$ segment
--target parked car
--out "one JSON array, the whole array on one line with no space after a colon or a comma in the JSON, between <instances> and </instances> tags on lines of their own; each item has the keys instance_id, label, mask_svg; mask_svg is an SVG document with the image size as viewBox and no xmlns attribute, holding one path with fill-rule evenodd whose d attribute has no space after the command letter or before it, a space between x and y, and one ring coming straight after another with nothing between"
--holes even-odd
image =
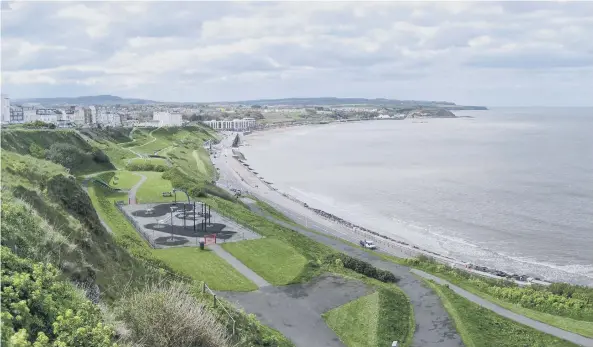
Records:
<instances>
[{"instance_id":1,"label":"parked car","mask_svg":"<svg viewBox=\"0 0 593 347\"><path fill-rule=\"evenodd\" d=\"M377 248L375 244L372 241L368 240L362 240L361 239L360 244L363 248L374 249L376 249Z\"/></svg>"}]
</instances>

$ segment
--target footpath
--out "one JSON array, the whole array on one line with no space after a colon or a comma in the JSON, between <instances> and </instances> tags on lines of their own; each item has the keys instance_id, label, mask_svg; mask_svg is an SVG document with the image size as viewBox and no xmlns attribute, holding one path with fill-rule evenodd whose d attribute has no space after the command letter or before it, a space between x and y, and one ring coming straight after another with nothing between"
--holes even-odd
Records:
<instances>
[{"instance_id":1,"label":"footpath","mask_svg":"<svg viewBox=\"0 0 593 347\"><path fill-rule=\"evenodd\" d=\"M448 314L444 308L439 297L429 288L424 285L421 280L411 273L408 268L391 262L386 261L375 255L369 253L336 239L328 237L282 221L263 211L255 203L247 204L253 212L258 214L277 224L297 232L355 258L365 261L378 268L391 272L400 279L397 285L404 291L412 303L416 325L412 346L417 347L424 347L435 346L450 347L463 346L462 341Z\"/></svg>"},{"instance_id":2,"label":"footpath","mask_svg":"<svg viewBox=\"0 0 593 347\"><path fill-rule=\"evenodd\" d=\"M246 266L232 255L224 250L220 245L216 244L208 247L221 258L228 262L232 266L243 275L254 283L260 288L270 286L270 284L264 279L258 275L252 270Z\"/></svg>"},{"instance_id":3,"label":"footpath","mask_svg":"<svg viewBox=\"0 0 593 347\"><path fill-rule=\"evenodd\" d=\"M443 307L439 297L430 289L424 286L417 276L442 284L446 284L456 293L469 300L502 316L545 333L585 347L593 347L593 339L560 329L515 313L477 296L441 278L416 269L412 269L384 260L377 256L343 242L282 221L261 210L256 204L248 204L251 210L273 222L300 233L356 258L366 261L378 268L390 271L401 279L398 285L408 296L414 307L414 312L416 320L416 329L413 346L463 346L462 342ZM460 344L451 344L457 341Z\"/></svg>"}]
</instances>

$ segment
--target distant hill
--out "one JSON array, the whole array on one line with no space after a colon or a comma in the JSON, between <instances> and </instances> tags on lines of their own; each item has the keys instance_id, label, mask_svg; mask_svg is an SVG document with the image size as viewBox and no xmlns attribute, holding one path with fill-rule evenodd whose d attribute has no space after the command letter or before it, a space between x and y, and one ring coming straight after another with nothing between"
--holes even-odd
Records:
<instances>
[{"instance_id":1,"label":"distant hill","mask_svg":"<svg viewBox=\"0 0 593 347\"><path fill-rule=\"evenodd\" d=\"M46 105L74 104L79 105L95 105L93 104L102 105L129 104L155 104L160 102L151 100L128 98L122 98L117 96L107 95L100 95L96 96L65 97L49 98L39 98L17 99L12 102L18 103L38 103Z\"/></svg>"},{"instance_id":2,"label":"distant hill","mask_svg":"<svg viewBox=\"0 0 593 347\"><path fill-rule=\"evenodd\" d=\"M404 107L402 108L423 106L424 107L436 107L454 110L473 109L480 109L484 110L488 108L481 106L467 106L457 105L453 102L441 101L404 100L389 99L381 98L372 99L362 98L348 98L326 97L321 97L317 98L294 98L272 99L247 100L243 101L223 102L219 104L244 105L260 105L277 106L281 105L300 106L326 106L349 105L368 105L394 107Z\"/></svg>"}]
</instances>

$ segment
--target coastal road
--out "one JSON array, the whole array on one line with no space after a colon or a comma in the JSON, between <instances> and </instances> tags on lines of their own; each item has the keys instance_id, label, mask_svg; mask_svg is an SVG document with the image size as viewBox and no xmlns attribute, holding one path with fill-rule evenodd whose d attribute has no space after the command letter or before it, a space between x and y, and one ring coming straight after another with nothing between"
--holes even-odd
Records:
<instances>
[{"instance_id":1,"label":"coastal road","mask_svg":"<svg viewBox=\"0 0 593 347\"><path fill-rule=\"evenodd\" d=\"M414 339L414 346L425 346L432 345L427 341L437 341L451 337L458 337L454 327L452 332L446 328L441 331L431 331L438 334L438 338L423 336L422 331L434 329L436 327L450 325L450 320L444 309L438 296L428 288L424 287L419 280L410 272L410 268L387 262L364 251L339 241L281 221L259 210L261 214L279 224L299 232L352 256L363 259L378 267L392 272L403 280L398 283L410 298L414 306L417 328ZM316 231L351 242L357 243L360 238L349 229L339 224L329 221L268 187L231 156L233 152L229 149L233 137L226 137L215 149L220 152L213 161L214 165L219 169L220 179L217 184L227 189L233 188L247 191L259 199L268 203L296 222ZM593 347L593 340L528 318L505 309L438 278L439 283L447 283L458 294L471 301L500 315L540 331L583 346ZM405 250L392 248L388 250L390 254L402 257L409 257L415 255ZM431 310L435 308L444 313L445 320L441 317L435 317L435 322L430 322L425 315L431 316ZM417 275L425 278L432 279L431 275L412 270ZM428 306L422 306L416 294L420 295L421 301L429 301ZM251 208L255 211L259 211L252 203ZM436 342L435 346L441 344Z\"/></svg>"}]
</instances>

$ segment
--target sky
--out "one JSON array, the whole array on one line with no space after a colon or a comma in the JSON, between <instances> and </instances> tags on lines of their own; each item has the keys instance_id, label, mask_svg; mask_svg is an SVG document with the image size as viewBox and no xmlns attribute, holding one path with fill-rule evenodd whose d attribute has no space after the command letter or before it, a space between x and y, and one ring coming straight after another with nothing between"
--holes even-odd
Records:
<instances>
[{"instance_id":1,"label":"sky","mask_svg":"<svg viewBox=\"0 0 593 347\"><path fill-rule=\"evenodd\" d=\"M593 106L593 2L425 2L199 2L195 1L111 2L53 2L3 1L1 16L1 90L12 98L77 96L106 94L163 101L203 102L295 97L354 97L449 101L467 105L506 106Z\"/></svg>"}]
</instances>

